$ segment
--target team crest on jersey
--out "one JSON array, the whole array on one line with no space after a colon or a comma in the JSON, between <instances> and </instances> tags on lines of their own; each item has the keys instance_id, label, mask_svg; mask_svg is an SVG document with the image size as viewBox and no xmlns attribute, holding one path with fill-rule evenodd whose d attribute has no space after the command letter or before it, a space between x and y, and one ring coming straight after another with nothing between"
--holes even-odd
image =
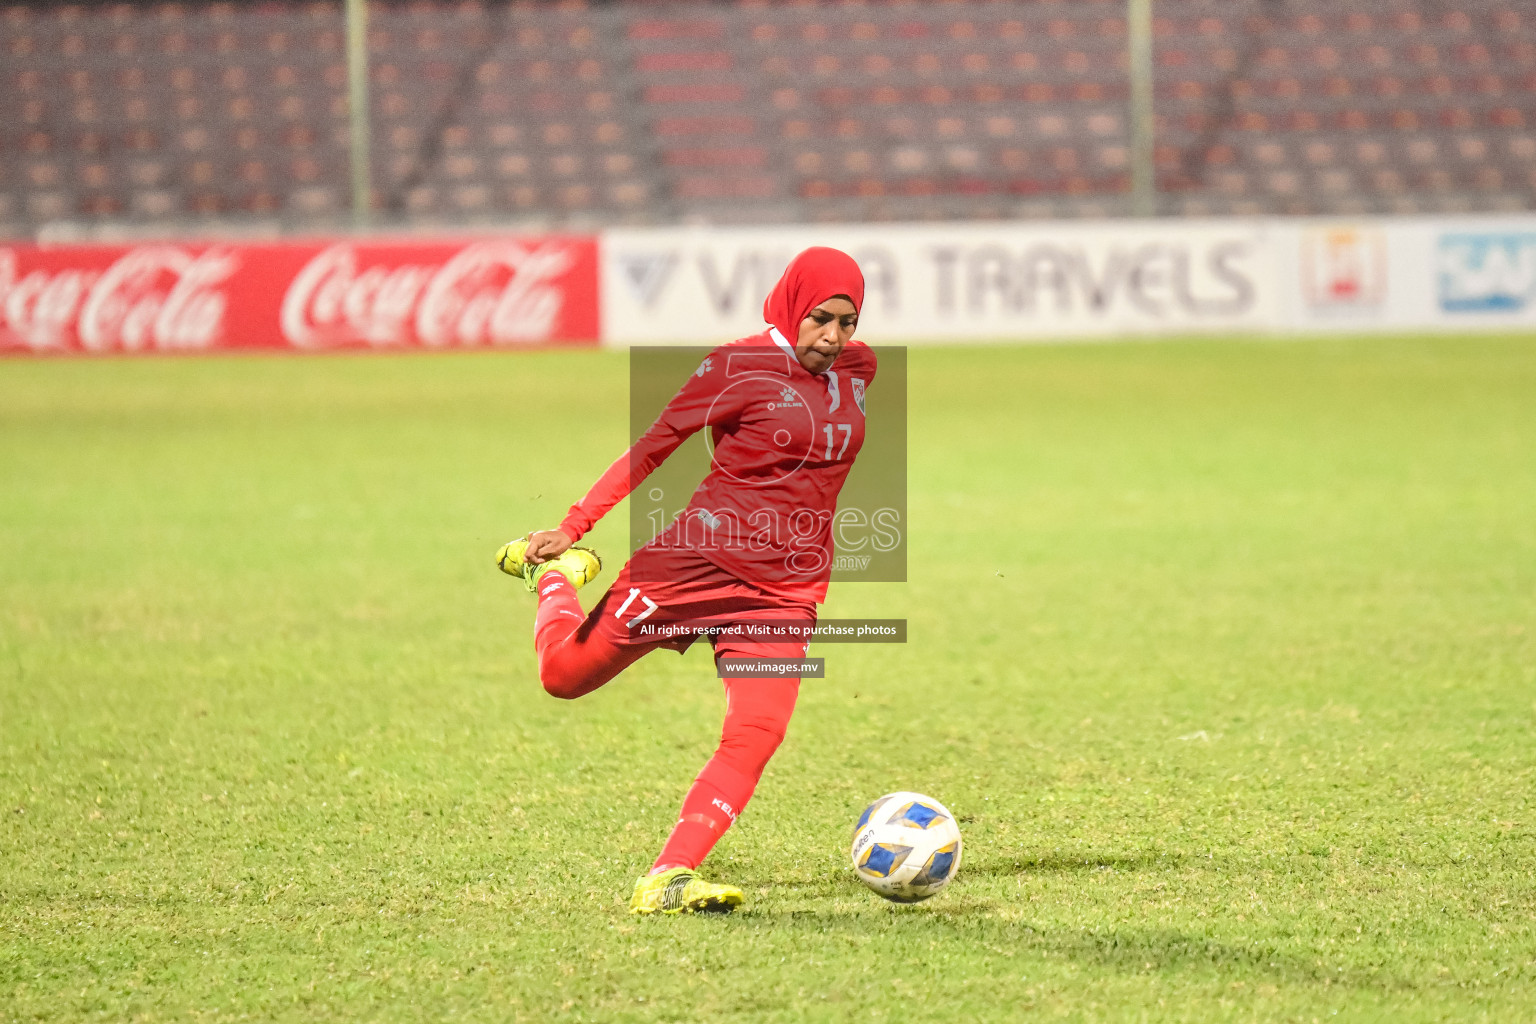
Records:
<instances>
[{"instance_id":1,"label":"team crest on jersey","mask_svg":"<svg viewBox=\"0 0 1536 1024\"><path fill-rule=\"evenodd\" d=\"M865 393L866 383L863 379L854 377L852 380L852 388L854 400L862 415L867 415Z\"/></svg>"}]
</instances>

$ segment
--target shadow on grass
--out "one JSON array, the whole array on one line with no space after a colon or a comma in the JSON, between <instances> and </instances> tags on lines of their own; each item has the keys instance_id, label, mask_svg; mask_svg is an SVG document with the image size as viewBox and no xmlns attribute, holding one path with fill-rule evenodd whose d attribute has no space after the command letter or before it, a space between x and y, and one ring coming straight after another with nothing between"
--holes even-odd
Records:
<instances>
[{"instance_id":1,"label":"shadow on grass","mask_svg":"<svg viewBox=\"0 0 1536 1024\"><path fill-rule=\"evenodd\" d=\"M1163 928L1050 929L1008 915L997 901L953 893L934 903L873 909L867 902L827 907L753 911L736 919L742 925L761 927L765 932L864 938L875 928L932 936L934 932L947 933L953 942L998 952L1027 961L1031 959L1075 963L1126 974L1202 972L1230 980L1261 980L1276 984L1400 992L1420 987L1414 980L1371 968L1348 967L1312 953L1285 949L1282 940L1224 941L1199 934Z\"/></svg>"},{"instance_id":2,"label":"shadow on grass","mask_svg":"<svg viewBox=\"0 0 1536 1024\"><path fill-rule=\"evenodd\" d=\"M1183 858L1180 854L1158 853L1129 854L1119 853L1083 853L1067 854L1053 852L1010 858L990 858L976 862L966 861L962 866L961 874L989 877L1006 877L1040 873L1088 872L1109 870L1124 871L1142 871L1152 869L1171 869L1181 865Z\"/></svg>"},{"instance_id":3,"label":"shadow on grass","mask_svg":"<svg viewBox=\"0 0 1536 1024\"><path fill-rule=\"evenodd\" d=\"M1030 875L1087 876L1097 872L1153 872L1174 870L1202 861L1176 852L1054 852L1013 857L988 856L962 865L960 884L931 902L906 906L876 900L850 872L822 874L771 883L781 893L788 889L799 906L750 910L737 920L765 930L823 935L845 933L856 939L876 928L949 931L953 940L1010 950L1013 956L1075 962L1124 973L1209 972L1229 978L1260 979L1279 984L1399 991L1417 988L1413 980L1370 968L1348 967L1294 947L1284 936L1232 942L1168 928L1092 928L1069 930L1040 927L1020 917L1020 904L965 890L964 877L1027 879Z\"/></svg>"},{"instance_id":4,"label":"shadow on grass","mask_svg":"<svg viewBox=\"0 0 1536 1024\"><path fill-rule=\"evenodd\" d=\"M1177 853L1092 853L1065 854L1055 852L1007 858L990 857L977 861L963 860L960 877L1014 877L1035 874L1056 874L1077 872L1169 870L1182 866L1186 858ZM827 894L831 888L840 891L862 891L862 887L850 871L785 876L776 865L765 865L761 872L737 870L732 879L747 889L768 885L779 891L798 891L807 894Z\"/></svg>"},{"instance_id":5,"label":"shadow on grass","mask_svg":"<svg viewBox=\"0 0 1536 1024\"><path fill-rule=\"evenodd\" d=\"M1050 958L1059 958L1127 973L1196 972L1206 971L1228 977L1259 978L1278 984L1398 991L1417 987L1411 980L1371 969L1349 968L1313 954L1284 950L1271 941L1230 942L1170 929L1119 929L1060 931L1039 931L1020 925L1015 948Z\"/></svg>"}]
</instances>

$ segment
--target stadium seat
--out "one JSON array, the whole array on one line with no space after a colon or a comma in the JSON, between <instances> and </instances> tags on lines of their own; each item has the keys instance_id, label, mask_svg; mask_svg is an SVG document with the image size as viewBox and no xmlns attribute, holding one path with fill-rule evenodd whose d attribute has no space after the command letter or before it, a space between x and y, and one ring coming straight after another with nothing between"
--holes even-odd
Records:
<instances>
[{"instance_id":1,"label":"stadium seat","mask_svg":"<svg viewBox=\"0 0 1536 1024\"><path fill-rule=\"evenodd\" d=\"M374 162L384 203L408 218L527 216L672 220L690 213L742 220L1073 215L1124 210L1129 151L1124 23L1118 2L955 0L935 4L766 0L726 5L689 2L513 3L419 0L371 8ZM1536 205L1536 18L1509 0L1453 0L1432 6L1389 0L1340 7L1317 0L1165 0L1155 13L1159 172L1174 212L1330 212ZM249 6L188 0L148 5L73 5L41 1L0 7L0 90L14 101L0 140L0 225L31 231L52 219L121 220L341 217L348 205L345 27L340 3L279 0Z\"/></svg>"}]
</instances>

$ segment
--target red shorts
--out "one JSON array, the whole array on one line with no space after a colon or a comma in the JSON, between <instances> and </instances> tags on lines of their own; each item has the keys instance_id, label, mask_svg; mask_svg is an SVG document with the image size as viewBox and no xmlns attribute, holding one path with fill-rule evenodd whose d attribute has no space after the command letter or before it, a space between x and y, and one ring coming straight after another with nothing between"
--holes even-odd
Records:
<instances>
[{"instance_id":1,"label":"red shorts","mask_svg":"<svg viewBox=\"0 0 1536 1024\"><path fill-rule=\"evenodd\" d=\"M617 646L667 647L682 652L703 635L714 645L716 657L758 657L797 658L805 656L807 641L794 636L808 636L818 614L813 600L776 595L736 578L693 550L641 547L621 571L615 582L589 614L579 632L595 632Z\"/></svg>"}]
</instances>

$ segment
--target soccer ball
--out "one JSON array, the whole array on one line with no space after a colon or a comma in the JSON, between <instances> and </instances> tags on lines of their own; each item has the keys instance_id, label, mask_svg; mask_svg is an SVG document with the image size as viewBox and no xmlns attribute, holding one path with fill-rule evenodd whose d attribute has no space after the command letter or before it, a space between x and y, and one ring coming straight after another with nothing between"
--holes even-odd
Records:
<instances>
[{"instance_id":1,"label":"soccer ball","mask_svg":"<svg viewBox=\"0 0 1536 1024\"><path fill-rule=\"evenodd\" d=\"M915 903L936 894L955 877L961 862L961 836L953 815L938 801L919 793L897 792L881 797L866 808L855 826L850 852L855 872L864 883L884 898L898 903Z\"/></svg>"}]
</instances>

